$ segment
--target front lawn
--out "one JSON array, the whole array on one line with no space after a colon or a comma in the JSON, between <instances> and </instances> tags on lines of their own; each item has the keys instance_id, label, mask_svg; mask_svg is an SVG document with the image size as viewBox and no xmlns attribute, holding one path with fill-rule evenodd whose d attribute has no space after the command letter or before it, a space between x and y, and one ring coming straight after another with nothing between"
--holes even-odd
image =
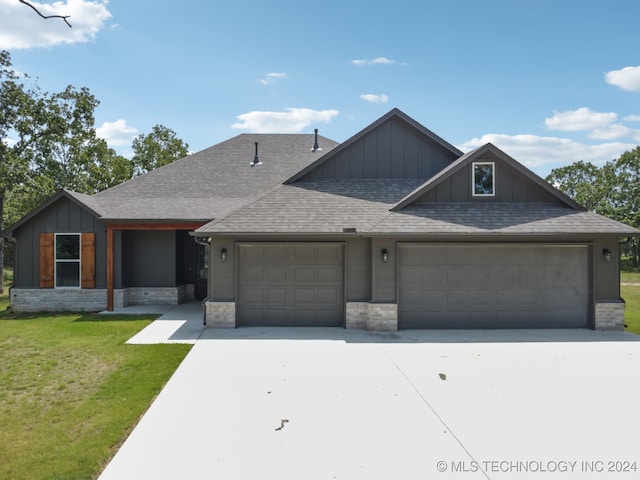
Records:
<instances>
[{"instance_id":1,"label":"front lawn","mask_svg":"<svg viewBox=\"0 0 640 480\"><path fill-rule=\"evenodd\" d=\"M621 297L626 301L625 316L625 323L627 326L626 330L640 335L640 284L621 285Z\"/></svg>"},{"instance_id":2,"label":"front lawn","mask_svg":"<svg viewBox=\"0 0 640 480\"><path fill-rule=\"evenodd\" d=\"M0 300L0 478L23 479L87 479L96 478L187 354L192 345L126 345L125 341L151 322L154 317L116 317L91 314L39 315L11 315L6 309L8 302L5 294Z\"/></svg>"}]
</instances>

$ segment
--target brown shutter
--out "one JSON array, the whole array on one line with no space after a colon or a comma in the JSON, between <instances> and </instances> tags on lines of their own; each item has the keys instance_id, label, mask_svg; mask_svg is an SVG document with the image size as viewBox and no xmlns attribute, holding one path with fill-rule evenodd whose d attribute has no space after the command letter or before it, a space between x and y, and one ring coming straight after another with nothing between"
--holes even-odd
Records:
<instances>
[{"instance_id":1,"label":"brown shutter","mask_svg":"<svg viewBox=\"0 0 640 480\"><path fill-rule=\"evenodd\" d=\"M82 268L81 275L81 288L95 288L95 233L81 233L81 264Z\"/></svg>"},{"instance_id":2,"label":"brown shutter","mask_svg":"<svg viewBox=\"0 0 640 480\"><path fill-rule=\"evenodd\" d=\"M54 288L54 233L40 233L40 288Z\"/></svg>"}]
</instances>

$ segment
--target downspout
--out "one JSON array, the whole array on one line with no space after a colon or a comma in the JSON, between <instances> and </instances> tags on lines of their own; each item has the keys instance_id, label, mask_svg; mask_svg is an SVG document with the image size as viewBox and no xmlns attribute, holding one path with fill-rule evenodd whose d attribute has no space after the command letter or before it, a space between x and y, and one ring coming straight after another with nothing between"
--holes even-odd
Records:
<instances>
[{"instance_id":1,"label":"downspout","mask_svg":"<svg viewBox=\"0 0 640 480\"><path fill-rule=\"evenodd\" d=\"M199 245L206 247L207 263L210 267L211 262L210 261L210 247L211 237L207 237L206 241L200 239L204 237L194 237L194 241ZM203 299L202 303L203 315L203 325L205 326L207 325L206 320L206 303L210 297L208 296ZM207 284L209 284L209 279L207 279ZM209 271L207 271L207 275L209 276Z\"/></svg>"}]
</instances>

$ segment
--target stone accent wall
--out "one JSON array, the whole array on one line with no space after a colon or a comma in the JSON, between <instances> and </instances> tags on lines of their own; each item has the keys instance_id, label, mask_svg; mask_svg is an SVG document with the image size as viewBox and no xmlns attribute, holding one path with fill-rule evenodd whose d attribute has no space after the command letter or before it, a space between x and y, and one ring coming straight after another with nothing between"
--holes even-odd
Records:
<instances>
[{"instance_id":1,"label":"stone accent wall","mask_svg":"<svg viewBox=\"0 0 640 480\"><path fill-rule=\"evenodd\" d=\"M370 303L364 302L347 302L346 307L346 328L353 328L364 329L372 331L397 331L398 327L397 310L397 304Z\"/></svg>"},{"instance_id":2,"label":"stone accent wall","mask_svg":"<svg viewBox=\"0 0 640 480\"><path fill-rule=\"evenodd\" d=\"M595 330L617 330L619 331L624 330L624 322L625 302L604 302L604 303L595 303Z\"/></svg>"},{"instance_id":3,"label":"stone accent wall","mask_svg":"<svg viewBox=\"0 0 640 480\"><path fill-rule=\"evenodd\" d=\"M107 289L29 289L11 288L11 306L14 312L20 313L50 311L79 311L96 312L106 310L107 306ZM131 305L158 305L162 304L177 305L185 301L194 300L194 290L193 285L184 285L179 287L139 287L114 290L114 308L121 308Z\"/></svg>"},{"instance_id":4,"label":"stone accent wall","mask_svg":"<svg viewBox=\"0 0 640 480\"><path fill-rule=\"evenodd\" d=\"M236 328L236 306L235 302L225 302L205 301L205 312L206 324L209 327L224 328Z\"/></svg>"},{"instance_id":5,"label":"stone accent wall","mask_svg":"<svg viewBox=\"0 0 640 480\"><path fill-rule=\"evenodd\" d=\"M161 304L176 305L182 302L185 298L186 286L181 286L179 287L131 287L124 290L128 290L128 303L123 305L159 305Z\"/></svg>"},{"instance_id":6,"label":"stone accent wall","mask_svg":"<svg viewBox=\"0 0 640 480\"><path fill-rule=\"evenodd\" d=\"M106 289L22 289L12 288L10 293L11 299L11 306L13 311L19 313L50 311L56 312L65 311L80 311L95 312L105 310L107 306L107 293Z\"/></svg>"},{"instance_id":7,"label":"stone accent wall","mask_svg":"<svg viewBox=\"0 0 640 480\"><path fill-rule=\"evenodd\" d=\"M369 302L346 302L346 320L345 327L355 329L367 329L367 321L369 313Z\"/></svg>"}]
</instances>

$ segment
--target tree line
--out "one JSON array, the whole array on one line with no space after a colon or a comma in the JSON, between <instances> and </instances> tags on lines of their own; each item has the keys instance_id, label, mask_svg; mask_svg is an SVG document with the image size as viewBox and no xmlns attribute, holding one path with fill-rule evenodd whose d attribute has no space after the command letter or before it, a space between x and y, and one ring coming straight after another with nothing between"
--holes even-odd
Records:
<instances>
[{"instance_id":1,"label":"tree line","mask_svg":"<svg viewBox=\"0 0 640 480\"><path fill-rule=\"evenodd\" d=\"M564 167L553 169L546 180L589 210L619 221L636 228L640 228L640 146L622 154L618 159L610 161L599 167L589 162L579 161ZM640 243L638 238L624 239L621 245L621 251L627 262L634 267L640 266Z\"/></svg>"},{"instance_id":2,"label":"tree line","mask_svg":"<svg viewBox=\"0 0 640 480\"><path fill-rule=\"evenodd\" d=\"M162 125L156 125L149 134L142 134L133 139L132 146L133 155L130 159L118 154L96 135L94 112L100 102L88 88L69 86L60 92L45 92L26 74L18 75L13 68L9 51L0 51L0 231L16 221L61 189L68 189L79 193L93 194L116 185L188 155L188 145L176 136L174 131ZM0 243L0 280L3 276L3 267L12 265L13 255L4 255L5 243L3 239Z\"/></svg>"}]
</instances>

